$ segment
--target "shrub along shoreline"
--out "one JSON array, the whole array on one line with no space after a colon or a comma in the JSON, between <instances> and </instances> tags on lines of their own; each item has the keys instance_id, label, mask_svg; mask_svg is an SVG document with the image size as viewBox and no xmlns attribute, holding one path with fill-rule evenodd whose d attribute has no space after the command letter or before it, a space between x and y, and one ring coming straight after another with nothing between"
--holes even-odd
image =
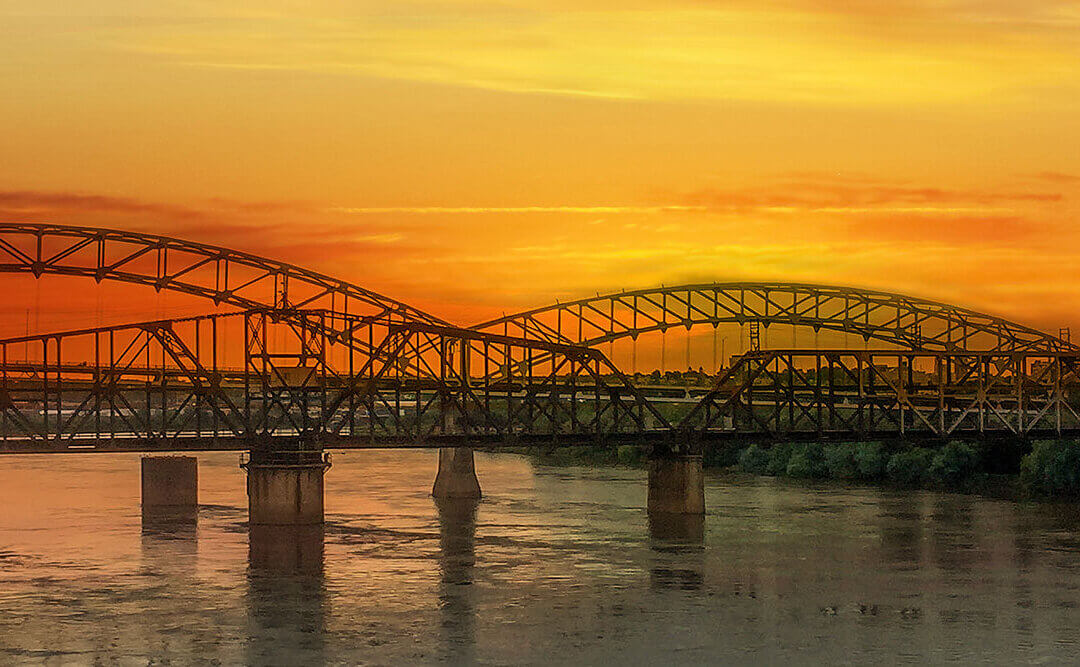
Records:
<instances>
[{"instance_id":1,"label":"shrub along shoreline","mask_svg":"<svg viewBox=\"0 0 1080 667\"><path fill-rule=\"evenodd\" d=\"M705 467L736 469L747 473L805 480L828 480L909 488L922 488L967 493L990 493L1015 497L1042 498L1080 498L1080 442L1061 440L1035 441L1028 452L1015 446L1003 449L1000 444L974 444L954 440L934 448L882 442L824 443L781 443L766 447L755 445L740 448L728 445L707 448L705 455ZM646 460L645 448L625 444L616 448L595 447L531 448L527 451L545 465L606 465L643 466Z\"/></svg>"}]
</instances>

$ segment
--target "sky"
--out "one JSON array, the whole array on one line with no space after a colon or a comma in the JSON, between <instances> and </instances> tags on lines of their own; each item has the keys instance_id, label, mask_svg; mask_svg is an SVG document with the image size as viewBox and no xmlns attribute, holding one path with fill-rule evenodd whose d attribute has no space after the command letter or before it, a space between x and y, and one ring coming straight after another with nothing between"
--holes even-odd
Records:
<instances>
[{"instance_id":1,"label":"sky","mask_svg":"<svg viewBox=\"0 0 1080 667\"><path fill-rule=\"evenodd\" d=\"M370 2L317 0L234 2L4 0L0 16L0 221L80 224L153 232L249 251L332 274L463 324L598 291L726 280L800 281L885 289L970 306L1049 330L1080 325L1080 2L1069 0L677 0ZM142 312L137 301L72 296L64 286L66 324L82 324L90 311ZM60 293L54 283L10 290L3 306L9 322Z\"/></svg>"}]
</instances>

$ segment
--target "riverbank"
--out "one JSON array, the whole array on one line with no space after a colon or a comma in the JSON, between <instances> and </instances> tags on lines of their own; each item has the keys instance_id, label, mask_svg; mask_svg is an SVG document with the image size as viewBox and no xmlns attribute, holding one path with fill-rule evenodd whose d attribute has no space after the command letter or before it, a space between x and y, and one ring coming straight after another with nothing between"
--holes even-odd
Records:
<instances>
[{"instance_id":1,"label":"riverbank","mask_svg":"<svg viewBox=\"0 0 1080 667\"><path fill-rule=\"evenodd\" d=\"M968 443L953 441L939 447L920 447L897 443L868 442L846 443L780 443L770 447L723 445L706 448L704 455L705 468L737 470L752 474L804 480L828 480L850 484L924 489L983 495L1014 500L1038 499L1071 500L1080 498L1080 444L1072 441L1036 441L1029 448L1022 443ZM527 448L522 451L542 464L554 466L589 465L643 467L648 459L644 447L625 445L617 447L585 447Z\"/></svg>"}]
</instances>

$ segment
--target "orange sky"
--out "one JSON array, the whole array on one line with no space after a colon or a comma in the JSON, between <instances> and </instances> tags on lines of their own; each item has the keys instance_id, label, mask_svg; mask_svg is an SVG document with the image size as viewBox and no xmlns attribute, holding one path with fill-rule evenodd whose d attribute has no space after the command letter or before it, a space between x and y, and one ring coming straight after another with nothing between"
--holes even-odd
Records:
<instances>
[{"instance_id":1,"label":"orange sky","mask_svg":"<svg viewBox=\"0 0 1080 667\"><path fill-rule=\"evenodd\" d=\"M332 273L461 323L601 290L712 280L795 280L883 288L969 305L1051 330L1080 323L1080 3L1069 0L731 0L720 2L575 1L437 2L272 1L253 3L9 0L0 9L0 219L76 223L150 231L248 250ZM68 291L60 326L81 324L95 308L134 314L132 303L79 301ZM10 328L41 296L21 286L4 299Z\"/></svg>"}]
</instances>

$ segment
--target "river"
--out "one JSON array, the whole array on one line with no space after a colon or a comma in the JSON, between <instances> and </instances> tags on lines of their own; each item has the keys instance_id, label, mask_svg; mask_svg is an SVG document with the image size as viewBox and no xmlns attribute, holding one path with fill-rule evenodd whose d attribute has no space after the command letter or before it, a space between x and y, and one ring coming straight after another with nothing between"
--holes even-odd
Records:
<instances>
[{"instance_id":1,"label":"river","mask_svg":"<svg viewBox=\"0 0 1080 667\"><path fill-rule=\"evenodd\" d=\"M118 454L11 456L0 459L0 664L418 664L440 662L498 664L822 663L925 662L1055 663L1075 660L1080 639L1080 522L1074 505L1024 504L974 496L801 484L724 472L707 478L705 525L649 525L644 510L646 482L640 469L545 468L520 455L477 454L477 470L486 496L479 505L437 505L429 496L437 456L431 451L356 451L337 454L326 479L326 530L293 534L284 549L279 534L248 536L244 476L233 453L200 454L200 507L196 523L143 523L139 508L139 456Z\"/></svg>"}]
</instances>

